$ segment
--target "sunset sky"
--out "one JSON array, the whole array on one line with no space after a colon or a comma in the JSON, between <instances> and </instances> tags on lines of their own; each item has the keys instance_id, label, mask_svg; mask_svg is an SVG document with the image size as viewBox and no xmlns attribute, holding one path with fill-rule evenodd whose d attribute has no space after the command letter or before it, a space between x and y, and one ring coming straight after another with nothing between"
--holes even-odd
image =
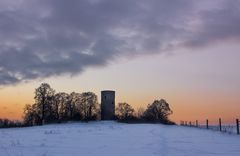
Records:
<instances>
[{"instance_id":1,"label":"sunset sky","mask_svg":"<svg viewBox=\"0 0 240 156\"><path fill-rule=\"evenodd\" d=\"M63 91L69 93L73 91L77 92L92 91L98 95L100 102L100 90L110 89L116 91L116 102L128 102L137 110L140 106L144 108L155 99L165 98L173 111L171 119L177 122L181 120L193 121L197 119L202 122L207 118L212 122L221 117L224 122L231 122L240 117L240 0L203 0L199 1L189 0L121 0L117 1L107 0L0 0L0 118L22 119L24 105L34 103L34 90L43 82L49 83L57 92Z\"/></svg>"}]
</instances>

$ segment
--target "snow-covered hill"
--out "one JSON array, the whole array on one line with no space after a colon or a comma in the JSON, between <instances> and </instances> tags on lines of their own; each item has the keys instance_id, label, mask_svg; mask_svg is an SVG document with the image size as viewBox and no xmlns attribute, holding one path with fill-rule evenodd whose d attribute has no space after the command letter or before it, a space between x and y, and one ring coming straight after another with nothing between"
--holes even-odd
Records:
<instances>
[{"instance_id":1,"label":"snow-covered hill","mask_svg":"<svg viewBox=\"0 0 240 156\"><path fill-rule=\"evenodd\" d=\"M92 122L88 123L74 123L50 125L24 128L4 129L0 129L0 156L240 156L240 137L235 135L221 134L223 133L192 128L175 126L168 126L156 124L125 124L113 122Z\"/></svg>"}]
</instances>

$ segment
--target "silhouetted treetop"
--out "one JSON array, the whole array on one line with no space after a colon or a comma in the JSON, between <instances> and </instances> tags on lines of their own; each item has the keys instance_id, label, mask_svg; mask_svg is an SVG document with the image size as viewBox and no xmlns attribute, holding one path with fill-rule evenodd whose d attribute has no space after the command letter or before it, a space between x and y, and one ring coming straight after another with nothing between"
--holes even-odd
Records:
<instances>
[{"instance_id":1,"label":"silhouetted treetop","mask_svg":"<svg viewBox=\"0 0 240 156\"><path fill-rule=\"evenodd\" d=\"M144 113L144 118L149 121L156 122L165 123L169 122L168 116L172 114L172 109L171 111L169 104L165 101L167 100L161 99L160 100L156 100L151 104L149 104L145 112Z\"/></svg>"},{"instance_id":2,"label":"silhouetted treetop","mask_svg":"<svg viewBox=\"0 0 240 156\"><path fill-rule=\"evenodd\" d=\"M118 119L123 120L127 120L131 118L131 120L134 116L134 110L128 103L124 102L122 103L118 103L118 105L116 109L116 111Z\"/></svg>"}]
</instances>

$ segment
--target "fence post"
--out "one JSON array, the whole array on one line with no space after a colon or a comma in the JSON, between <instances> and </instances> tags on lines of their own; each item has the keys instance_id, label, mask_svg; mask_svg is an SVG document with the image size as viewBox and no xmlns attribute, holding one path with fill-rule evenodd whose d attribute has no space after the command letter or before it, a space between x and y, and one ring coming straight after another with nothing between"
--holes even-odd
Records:
<instances>
[{"instance_id":1,"label":"fence post","mask_svg":"<svg viewBox=\"0 0 240 156\"><path fill-rule=\"evenodd\" d=\"M196 127L198 127L198 120L196 120Z\"/></svg>"},{"instance_id":2,"label":"fence post","mask_svg":"<svg viewBox=\"0 0 240 156\"><path fill-rule=\"evenodd\" d=\"M219 130L222 131L222 127L221 118L219 118Z\"/></svg>"},{"instance_id":3,"label":"fence post","mask_svg":"<svg viewBox=\"0 0 240 156\"><path fill-rule=\"evenodd\" d=\"M206 123L206 128L209 129L209 122L207 118Z\"/></svg>"},{"instance_id":4,"label":"fence post","mask_svg":"<svg viewBox=\"0 0 240 156\"><path fill-rule=\"evenodd\" d=\"M237 132L238 136L240 134L239 127L239 119L236 119Z\"/></svg>"}]
</instances>

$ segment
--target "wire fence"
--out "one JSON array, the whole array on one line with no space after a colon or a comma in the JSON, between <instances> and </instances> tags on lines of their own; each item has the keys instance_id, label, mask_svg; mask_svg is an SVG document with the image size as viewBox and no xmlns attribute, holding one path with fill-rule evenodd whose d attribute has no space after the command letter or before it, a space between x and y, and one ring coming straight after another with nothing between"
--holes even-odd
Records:
<instances>
[{"instance_id":1,"label":"wire fence","mask_svg":"<svg viewBox=\"0 0 240 156\"><path fill-rule=\"evenodd\" d=\"M218 131L231 134L235 134L240 135L240 130L239 123L240 125L239 119L236 119L235 121L235 125L223 125L222 122L221 118L219 118L218 124L211 125L211 123L210 125L208 118L205 122L205 124L199 124L198 120L197 120L194 122L180 121L180 125L183 126L193 127L203 129L207 129L215 131Z\"/></svg>"}]
</instances>

